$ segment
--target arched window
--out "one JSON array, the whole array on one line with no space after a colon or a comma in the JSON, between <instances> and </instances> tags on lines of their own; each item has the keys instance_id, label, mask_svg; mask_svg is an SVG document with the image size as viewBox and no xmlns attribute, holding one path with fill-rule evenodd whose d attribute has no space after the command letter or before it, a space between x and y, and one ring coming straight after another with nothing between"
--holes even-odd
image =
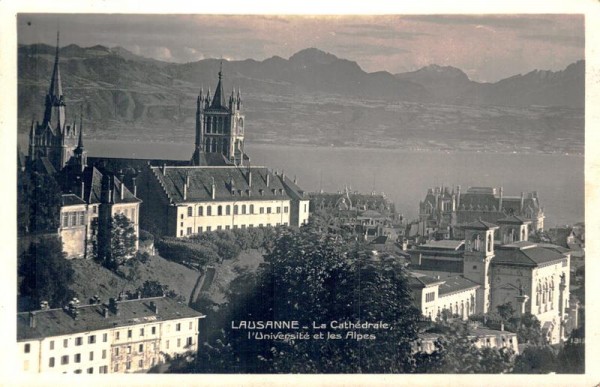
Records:
<instances>
[{"instance_id":1,"label":"arched window","mask_svg":"<svg viewBox=\"0 0 600 387\"><path fill-rule=\"evenodd\" d=\"M222 207L220 204L217 208L217 214L218 216L222 216L223 215L222 211Z\"/></svg>"},{"instance_id":2,"label":"arched window","mask_svg":"<svg viewBox=\"0 0 600 387\"><path fill-rule=\"evenodd\" d=\"M198 208L198 216L203 216L203 208L204 207L200 206Z\"/></svg>"},{"instance_id":3,"label":"arched window","mask_svg":"<svg viewBox=\"0 0 600 387\"><path fill-rule=\"evenodd\" d=\"M252 204L250 205L249 206L249 212L250 214L254 214L254 205Z\"/></svg>"},{"instance_id":4,"label":"arched window","mask_svg":"<svg viewBox=\"0 0 600 387\"><path fill-rule=\"evenodd\" d=\"M232 206L228 205L226 207L226 215L230 215L231 211L231 207Z\"/></svg>"},{"instance_id":5,"label":"arched window","mask_svg":"<svg viewBox=\"0 0 600 387\"><path fill-rule=\"evenodd\" d=\"M210 206L207 206L207 212L206 210L207 216L211 216L212 214L212 206L208 205Z\"/></svg>"},{"instance_id":6,"label":"arched window","mask_svg":"<svg viewBox=\"0 0 600 387\"><path fill-rule=\"evenodd\" d=\"M246 214L246 205L242 205L242 209L241 207L242 214Z\"/></svg>"},{"instance_id":7,"label":"arched window","mask_svg":"<svg viewBox=\"0 0 600 387\"><path fill-rule=\"evenodd\" d=\"M238 213L238 205L234 205L233 210L234 215L237 215Z\"/></svg>"}]
</instances>

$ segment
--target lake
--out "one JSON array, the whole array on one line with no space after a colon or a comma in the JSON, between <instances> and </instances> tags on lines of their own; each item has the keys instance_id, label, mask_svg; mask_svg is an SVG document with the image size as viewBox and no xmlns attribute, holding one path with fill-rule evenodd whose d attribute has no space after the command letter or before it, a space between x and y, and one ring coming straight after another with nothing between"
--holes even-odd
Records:
<instances>
[{"instance_id":1,"label":"lake","mask_svg":"<svg viewBox=\"0 0 600 387\"><path fill-rule=\"evenodd\" d=\"M503 186L505 196L519 196L522 191L537 191L546 215L545 228L561 224L571 224L584 220L584 156L553 154L516 154L452 152L448 153L425 151L324 147L310 147L246 143L246 150L251 157L252 165L262 165L279 170L283 169L288 176L297 176L299 185L309 191L323 190L333 192L349 187L362 192L384 192L396 205L397 211L403 213L409 220L417 216L419 201L423 199L429 187L461 185L463 191L470 186ZM87 140L85 145L89 156L148 158L191 158L193 144L139 142L124 143L115 141ZM18 136L23 150L27 148L27 136Z\"/></svg>"}]
</instances>

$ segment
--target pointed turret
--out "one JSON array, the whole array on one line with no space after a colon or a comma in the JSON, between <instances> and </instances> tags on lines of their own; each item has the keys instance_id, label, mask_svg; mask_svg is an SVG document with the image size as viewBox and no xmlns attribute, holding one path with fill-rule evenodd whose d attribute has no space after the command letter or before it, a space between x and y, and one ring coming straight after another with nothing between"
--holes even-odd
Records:
<instances>
[{"instance_id":1,"label":"pointed turret","mask_svg":"<svg viewBox=\"0 0 600 387\"><path fill-rule=\"evenodd\" d=\"M226 106L225 97L223 89L223 84L222 80L223 76L222 69L222 61L221 61L219 74L218 72L219 79L216 90L215 91L214 97L212 101L211 108L225 108Z\"/></svg>"},{"instance_id":2,"label":"pointed turret","mask_svg":"<svg viewBox=\"0 0 600 387\"><path fill-rule=\"evenodd\" d=\"M205 100L206 102L206 108L208 108L210 107L211 99L211 90L209 85L207 92Z\"/></svg>"},{"instance_id":3,"label":"pointed turret","mask_svg":"<svg viewBox=\"0 0 600 387\"><path fill-rule=\"evenodd\" d=\"M83 118L82 109L80 109L80 121L78 131L78 144L75 150L73 151L74 155L74 163L80 167L80 171L83 172L83 171L87 165L87 152L84 147L83 142Z\"/></svg>"},{"instance_id":4,"label":"pointed turret","mask_svg":"<svg viewBox=\"0 0 600 387\"><path fill-rule=\"evenodd\" d=\"M237 98L236 99L237 109L240 110L241 110L242 106L241 94L241 90L238 86Z\"/></svg>"}]
</instances>

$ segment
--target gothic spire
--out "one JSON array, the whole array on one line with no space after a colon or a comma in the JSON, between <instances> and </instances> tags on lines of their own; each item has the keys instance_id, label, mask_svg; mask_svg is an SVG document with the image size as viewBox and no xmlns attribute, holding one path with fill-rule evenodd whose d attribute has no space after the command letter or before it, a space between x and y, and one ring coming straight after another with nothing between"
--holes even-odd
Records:
<instances>
[{"instance_id":1,"label":"gothic spire","mask_svg":"<svg viewBox=\"0 0 600 387\"><path fill-rule=\"evenodd\" d=\"M219 79L215 93L212 101L211 108L222 108L226 107L225 97L223 89L222 79L223 75L222 70L222 60L220 64L220 69L218 75Z\"/></svg>"},{"instance_id":2,"label":"gothic spire","mask_svg":"<svg viewBox=\"0 0 600 387\"><path fill-rule=\"evenodd\" d=\"M56 121L55 125L51 125L52 129L55 129L57 134L62 133L62 127L66 124L65 109L65 105L63 97L63 93L59 65L59 32L57 32L57 41L54 65L48 93L46 96L46 102L43 126L46 126L51 123L52 117L54 114Z\"/></svg>"}]
</instances>

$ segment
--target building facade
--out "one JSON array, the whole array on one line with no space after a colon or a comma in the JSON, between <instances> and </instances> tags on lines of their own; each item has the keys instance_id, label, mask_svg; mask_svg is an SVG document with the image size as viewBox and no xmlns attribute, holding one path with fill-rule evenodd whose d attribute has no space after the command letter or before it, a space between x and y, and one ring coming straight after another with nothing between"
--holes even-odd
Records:
<instances>
[{"instance_id":1,"label":"building facade","mask_svg":"<svg viewBox=\"0 0 600 387\"><path fill-rule=\"evenodd\" d=\"M149 166L145 169L139 191L143 200L141 226L167 236L184 237L212 231L240 229L258 227L292 226L298 227L308 222L309 212L309 196L283 174L277 174L264 167L213 166L209 167L172 167L168 166L158 167Z\"/></svg>"},{"instance_id":2,"label":"building facade","mask_svg":"<svg viewBox=\"0 0 600 387\"><path fill-rule=\"evenodd\" d=\"M105 305L97 301L87 305L79 306L75 300L67 307L60 309L49 309L17 314L17 337L20 363L24 373L85 373L90 374L143 372L164 361L166 357L189 352L197 352L200 320L206 316L170 298L156 297L152 298L121 301L110 300Z\"/></svg>"}]
</instances>

